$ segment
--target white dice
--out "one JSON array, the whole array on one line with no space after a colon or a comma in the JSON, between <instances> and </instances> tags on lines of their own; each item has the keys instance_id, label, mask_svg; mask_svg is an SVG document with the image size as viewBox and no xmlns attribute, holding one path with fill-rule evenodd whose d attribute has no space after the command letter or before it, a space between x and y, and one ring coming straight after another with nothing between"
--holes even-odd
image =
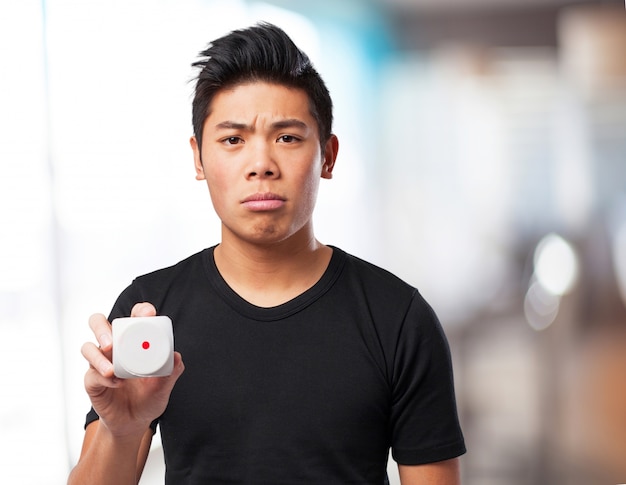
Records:
<instances>
[{"instance_id":1,"label":"white dice","mask_svg":"<svg viewBox=\"0 0 626 485\"><path fill-rule=\"evenodd\" d=\"M112 330L113 346L112 351L114 371L115 376L122 378L151 377L166 376L172 374L174 359L173 355L174 345L172 322L168 316L155 316L153 317L129 317L113 319Z\"/></svg>"}]
</instances>

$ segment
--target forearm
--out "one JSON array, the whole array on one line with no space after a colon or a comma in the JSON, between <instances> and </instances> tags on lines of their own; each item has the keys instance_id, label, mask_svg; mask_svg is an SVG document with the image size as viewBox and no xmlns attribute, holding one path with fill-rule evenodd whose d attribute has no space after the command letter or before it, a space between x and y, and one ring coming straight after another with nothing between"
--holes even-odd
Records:
<instances>
[{"instance_id":1,"label":"forearm","mask_svg":"<svg viewBox=\"0 0 626 485\"><path fill-rule=\"evenodd\" d=\"M143 434L130 435L121 437L112 435L102 424L96 422L92 424L95 429L87 430L85 443L79 461L69 476L68 485L137 485L149 450L152 432L148 430Z\"/></svg>"},{"instance_id":2,"label":"forearm","mask_svg":"<svg viewBox=\"0 0 626 485\"><path fill-rule=\"evenodd\" d=\"M459 458L452 459L428 464L413 466L399 465L399 469L400 481L402 485L460 485L461 482L460 477Z\"/></svg>"}]
</instances>

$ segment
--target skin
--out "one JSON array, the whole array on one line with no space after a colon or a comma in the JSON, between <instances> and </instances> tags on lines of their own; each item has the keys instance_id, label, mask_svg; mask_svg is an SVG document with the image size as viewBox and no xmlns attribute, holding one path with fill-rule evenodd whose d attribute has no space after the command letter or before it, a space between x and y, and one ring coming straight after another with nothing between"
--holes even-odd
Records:
<instances>
[{"instance_id":1,"label":"skin","mask_svg":"<svg viewBox=\"0 0 626 485\"><path fill-rule=\"evenodd\" d=\"M461 485L459 459L455 458L453 459L427 464L415 466L401 465L398 466L401 485Z\"/></svg>"},{"instance_id":2,"label":"skin","mask_svg":"<svg viewBox=\"0 0 626 485\"><path fill-rule=\"evenodd\" d=\"M326 269L332 250L318 242L314 236L312 217L321 178L331 179L338 149L337 137L333 136L322 146L320 142L317 125L308 108L308 97L304 91L263 83L251 83L218 92L213 101L211 112L203 125L203 146L199 147L195 138L191 139L197 179L206 181L213 205L222 223L222 241L215 251L216 263L225 281L245 299L260 306L272 306L288 301L313 285ZM265 198L270 200L250 202L251 198Z\"/></svg>"},{"instance_id":3,"label":"skin","mask_svg":"<svg viewBox=\"0 0 626 485\"><path fill-rule=\"evenodd\" d=\"M100 419L87 426L80 459L68 478L68 484L100 484L121 485L138 483L149 451L152 435L149 424L164 411L175 382L185 369L180 353L176 352L173 372L169 377L133 379L126 380L115 378L111 361L112 343L111 326L104 315L96 314L90 317L89 324L100 346L90 342L83 345L82 354L89 363L89 368L85 375L85 388ZM149 302L133 306L131 316L156 316L156 310Z\"/></svg>"},{"instance_id":4,"label":"skin","mask_svg":"<svg viewBox=\"0 0 626 485\"><path fill-rule=\"evenodd\" d=\"M312 216L321 179L331 179L338 150L338 141L334 135L321 144L316 121L309 111L309 101L305 92L280 85L259 82L238 85L216 93L203 129L203 143L200 148L194 136L190 140L197 180L206 181L213 205L221 221L221 242L215 250L215 261L222 276L239 295L257 306L271 307L288 301L314 285L324 273L333 251L315 239ZM111 327L103 314L90 317L90 326L100 346L90 343L83 345L82 353L90 365L85 377L85 388L100 419L87 427L80 459L70 476L68 484L120 485L137 483L146 461L152 436L149 423L163 413L174 384L184 370L183 358L176 352L174 372L170 377L126 380L114 378L111 360ZM402 485L455 485L459 483L458 459L420 466L399 466ZM154 307L147 302L133 307L132 316L156 315Z\"/></svg>"}]
</instances>

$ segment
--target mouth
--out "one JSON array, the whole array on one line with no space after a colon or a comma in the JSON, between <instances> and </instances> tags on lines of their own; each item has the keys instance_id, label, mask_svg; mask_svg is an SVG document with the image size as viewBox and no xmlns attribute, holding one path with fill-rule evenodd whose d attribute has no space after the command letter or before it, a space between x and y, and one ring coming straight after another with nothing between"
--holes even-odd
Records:
<instances>
[{"instance_id":1,"label":"mouth","mask_svg":"<svg viewBox=\"0 0 626 485\"><path fill-rule=\"evenodd\" d=\"M285 205L286 199L276 194L267 192L268 193L257 193L247 197L242 202L243 206L252 211L268 211L275 210Z\"/></svg>"}]
</instances>

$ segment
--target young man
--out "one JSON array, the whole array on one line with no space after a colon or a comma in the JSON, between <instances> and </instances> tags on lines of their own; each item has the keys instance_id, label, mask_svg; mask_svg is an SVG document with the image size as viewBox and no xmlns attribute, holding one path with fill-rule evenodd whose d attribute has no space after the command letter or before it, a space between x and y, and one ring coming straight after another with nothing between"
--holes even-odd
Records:
<instances>
[{"instance_id":1,"label":"young man","mask_svg":"<svg viewBox=\"0 0 626 485\"><path fill-rule=\"evenodd\" d=\"M320 178L331 179L339 144L332 132L332 102L323 82L307 58L279 28L264 23L215 40L202 55L193 108L194 136L191 141L198 180L205 180L222 226L221 242L169 268L139 277L120 295L108 320L102 315L91 316L90 325L100 346L86 343L82 351L90 366L84 381L93 407L88 416L81 458L69 477L69 484L136 484L141 474L155 427L160 425L168 485L233 483L300 484L387 484L386 467L389 448L399 465L402 484L459 484L458 458L465 450L456 412L448 345L436 317L417 290L387 272L316 240L311 222ZM125 380L114 377L111 361L111 319L122 316L146 316L164 314L173 320L176 350L172 376Z\"/></svg>"}]
</instances>

